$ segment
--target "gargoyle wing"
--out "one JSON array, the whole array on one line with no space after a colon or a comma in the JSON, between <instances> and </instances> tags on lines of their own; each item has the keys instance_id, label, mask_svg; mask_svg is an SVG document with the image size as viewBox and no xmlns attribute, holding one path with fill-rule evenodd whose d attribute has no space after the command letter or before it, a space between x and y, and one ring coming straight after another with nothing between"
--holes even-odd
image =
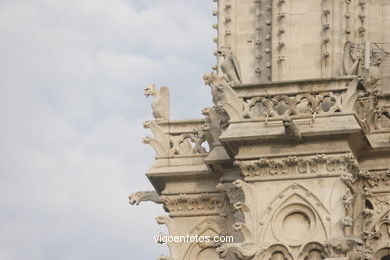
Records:
<instances>
[{"instance_id":1,"label":"gargoyle wing","mask_svg":"<svg viewBox=\"0 0 390 260\"><path fill-rule=\"evenodd\" d=\"M163 119L169 120L170 116L170 106L169 91L168 87L163 86L160 88L160 92L161 110L161 115Z\"/></svg>"}]
</instances>

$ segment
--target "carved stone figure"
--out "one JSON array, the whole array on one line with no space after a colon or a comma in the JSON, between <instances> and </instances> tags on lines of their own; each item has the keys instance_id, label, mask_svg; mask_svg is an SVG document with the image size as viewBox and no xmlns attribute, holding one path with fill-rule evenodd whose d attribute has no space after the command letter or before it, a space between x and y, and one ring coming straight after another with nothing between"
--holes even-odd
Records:
<instances>
[{"instance_id":1,"label":"carved stone figure","mask_svg":"<svg viewBox=\"0 0 390 260\"><path fill-rule=\"evenodd\" d=\"M202 145L206 140L206 135L208 130L208 126L206 125L205 125L199 129L194 129L193 133L191 134L190 139L194 144L194 146L191 150L192 153L195 154L201 154L206 152L206 150Z\"/></svg>"},{"instance_id":2,"label":"carved stone figure","mask_svg":"<svg viewBox=\"0 0 390 260\"><path fill-rule=\"evenodd\" d=\"M169 137L170 145L170 155L180 155L187 154L191 153L192 148L191 143L188 137L188 134L184 134L180 135L173 135Z\"/></svg>"},{"instance_id":3,"label":"carved stone figure","mask_svg":"<svg viewBox=\"0 0 390 260\"><path fill-rule=\"evenodd\" d=\"M289 142L298 143L303 141L300 131L298 127L292 120L288 118L283 120L283 125L285 129L285 139Z\"/></svg>"},{"instance_id":4,"label":"carved stone figure","mask_svg":"<svg viewBox=\"0 0 390 260\"><path fill-rule=\"evenodd\" d=\"M204 74L203 78L205 82L205 84L211 87L212 101L216 106L220 101L224 101L227 99L224 97L223 90L224 86L228 85L227 84L226 80L217 76L214 72L208 72Z\"/></svg>"},{"instance_id":5,"label":"carved stone figure","mask_svg":"<svg viewBox=\"0 0 390 260\"><path fill-rule=\"evenodd\" d=\"M343 60L344 70L346 75L356 75L360 74L361 70L361 67L363 59L363 48L358 44L347 42L344 47L344 53Z\"/></svg>"},{"instance_id":6,"label":"carved stone figure","mask_svg":"<svg viewBox=\"0 0 390 260\"><path fill-rule=\"evenodd\" d=\"M202 114L206 116L205 123L208 127L208 133L209 133L207 141L214 146L215 145L220 143L218 139L222 132L222 130L226 129L228 125L228 115L222 110L215 106L211 108L206 108L202 109Z\"/></svg>"},{"instance_id":7,"label":"carved stone figure","mask_svg":"<svg viewBox=\"0 0 390 260\"><path fill-rule=\"evenodd\" d=\"M167 87L161 87L159 91L154 84L151 84L144 89L144 95L147 97L152 96L153 98L151 105L152 107L153 113L153 117L157 120L169 120L170 111L169 98L169 91Z\"/></svg>"},{"instance_id":8,"label":"carved stone figure","mask_svg":"<svg viewBox=\"0 0 390 260\"><path fill-rule=\"evenodd\" d=\"M162 201L160 197L157 193L156 191L140 191L134 193L129 196L129 201L131 205L138 205L143 201L151 201L158 204L162 204Z\"/></svg>"},{"instance_id":9,"label":"carved stone figure","mask_svg":"<svg viewBox=\"0 0 390 260\"><path fill-rule=\"evenodd\" d=\"M380 80L381 73L380 69L380 65L382 60L380 53L377 51L372 53L372 58L369 70L364 72L360 79L360 83L364 90L368 93L374 93L374 91L376 91L378 81Z\"/></svg>"},{"instance_id":10,"label":"carved stone figure","mask_svg":"<svg viewBox=\"0 0 390 260\"><path fill-rule=\"evenodd\" d=\"M225 58L221 64L221 69L225 76L227 81L232 84L234 85L238 85L242 83L240 66L238 60L233 54L232 52L224 49L222 49L217 53L221 56Z\"/></svg>"},{"instance_id":11,"label":"carved stone figure","mask_svg":"<svg viewBox=\"0 0 390 260\"><path fill-rule=\"evenodd\" d=\"M328 243L328 245L332 248L335 253L344 255L351 251L352 250L363 246L364 242L360 239L356 237L350 236L347 237L331 239Z\"/></svg>"},{"instance_id":12,"label":"carved stone figure","mask_svg":"<svg viewBox=\"0 0 390 260\"><path fill-rule=\"evenodd\" d=\"M216 250L220 258L229 259L235 259L246 260L253 259L253 257L261 251L264 250L258 244L254 243L234 243L230 244L227 244L218 246Z\"/></svg>"}]
</instances>

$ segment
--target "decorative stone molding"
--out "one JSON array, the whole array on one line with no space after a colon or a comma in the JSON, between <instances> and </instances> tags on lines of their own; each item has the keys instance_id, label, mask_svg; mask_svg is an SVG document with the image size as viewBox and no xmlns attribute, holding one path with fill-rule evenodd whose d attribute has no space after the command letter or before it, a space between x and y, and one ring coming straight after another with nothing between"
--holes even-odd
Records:
<instances>
[{"instance_id":1,"label":"decorative stone molding","mask_svg":"<svg viewBox=\"0 0 390 260\"><path fill-rule=\"evenodd\" d=\"M283 118L287 116L297 115L298 116L306 115L314 117L318 114L322 114L327 115L339 112L342 112L342 97L341 93L333 92L322 92L316 94L312 93L308 93L293 95L280 95L264 97L254 97L246 99L245 98L243 118L254 119L258 119L263 118L267 119L270 117L276 117Z\"/></svg>"},{"instance_id":2,"label":"decorative stone molding","mask_svg":"<svg viewBox=\"0 0 390 260\"><path fill-rule=\"evenodd\" d=\"M160 225L166 225L170 235L175 235L179 234L178 231L176 222L171 218L167 216L163 215L156 217L156 222ZM168 260L174 260L173 254L176 253L178 245L177 243L172 243L168 242L167 245L169 248L171 252L172 256L167 256L163 255L158 258L158 260L160 259L163 260L167 259Z\"/></svg>"},{"instance_id":3,"label":"decorative stone molding","mask_svg":"<svg viewBox=\"0 0 390 260\"><path fill-rule=\"evenodd\" d=\"M265 0L261 1L255 1L254 22L255 20L254 31L254 41L255 63L255 68L254 68L256 75L260 82L268 82L272 80L272 51L270 51L272 47L272 6L272 0Z\"/></svg>"},{"instance_id":4,"label":"decorative stone molding","mask_svg":"<svg viewBox=\"0 0 390 260\"><path fill-rule=\"evenodd\" d=\"M254 192L253 187L246 182L242 180L237 180L232 183L236 186L234 187L241 189L244 194L245 198L245 202L237 202L233 204L234 208L242 213L244 217L244 223L237 222L233 226L233 230L242 232L244 238L244 242L249 243L256 241L255 238L257 228L255 208L248 206L251 205L257 205L257 197Z\"/></svg>"},{"instance_id":5,"label":"decorative stone molding","mask_svg":"<svg viewBox=\"0 0 390 260\"><path fill-rule=\"evenodd\" d=\"M230 259L254 259L262 253L264 249L264 244L256 242L255 238L256 222L254 209L249 207L249 205L256 205L251 203L256 203L257 198L252 189L245 181L239 180L233 181L233 186L230 184L218 184L218 188L225 191L228 195L230 203L232 203L233 207L236 211L240 212L243 217L240 222L234 223L232 227L234 231L239 232L243 235L244 239L243 243L229 243L218 246L217 251L221 258ZM235 220L239 220L239 218L235 218Z\"/></svg>"},{"instance_id":6,"label":"decorative stone molding","mask_svg":"<svg viewBox=\"0 0 390 260\"><path fill-rule=\"evenodd\" d=\"M276 46L277 57L277 61L279 80L281 80L286 66L284 66L286 60L285 57L287 56L286 43L288 39L286 35L286 28L288 28L288 22L286 18L286 14L284 10L285 9L286 1L284 0L280 1L278 0L275 6L276 8L277 15L273 15L277 17L275 21L275 18L274 20L277 24L276 23L278 33L277 34L277 42ZM268 53L269 56L272 53Z\"/></svg>"},{"instance_id":7,"label":"decorative stone molding","mask_svg":"<svg viewBox=\"0 0 390 260\"><path fill-rule=\"evenodd\" d=\"M380 94L377 90L378 81L380 77L380 73L379 63L381 59L379 54L375 54L377 58L372 61L372 65L369 70L365 71L361 69L362 65L362 58L360 57L361 47L355 44L346 44L346 52L351 53L352 60L355 61L352 65L346 65L348 61L344 61L345 69L351 73L358 73L359 75L348 83L346 90L302 93L285 95L285 94L248 97L239 97L234 89L224 79L219 77L213 73L206 73L204 77L206 84L211 86L211 90L213 97L213 101L219 109L226 112L229 117L230 121L239 121L247 119L254 120L258 120L265 119L267 123L269 118L283 118L291 116L304 117L310 117L314 120L317 116L328 116L340 113L356 113L358 119L366 132L370 132L373 130L386 129L390 129L390 107L381 107L378 102L378 97Z\"/></svg>"},{"instance_id":8,"label":"decorative stone molding","mask_svg":"<svg viewBox=\"0 0 390 260\"><path fill-rule=\"evenodd\" d=\"M312 178L320 176L326 177L339 176L346 172L351 165L345 162L351 159L349 154L337 155L331 155L320 154L313 156L291 156L287 158L274 158L276 159L261 158L257 160L246 160L248 161L237 160L233 163L240 168L242 174L245 178L246 181L254 181L271 179Z\"/></svg>"},{"instance_id":9,"label":"decorative stone molding","mask_svg":"<svg viewBox=\"0 0 390 260\"><path fill-rule=\"evenodd\" d=\"M332 75L331 68L332 68L333 50L333 33L335 29L333 25L333 2L328 0L322 0L322 29L321 35L322 39L321 41L322 57L322 77L328 77Z\"/></svg>"},{"instance_id":10,"label":"decorative stone molding","mask_svg":"<svg viewBox=\"0 0 390 260\"><path fill-rule=\"evenodd\" d=\"M199 216L224 215L226 210L226 199L224 195L220 193L203 193L201 194L188 194L172 195L162 196L161 199L164 205L168 211L171 218L172 217Z\"/></svg>"}]
</instances>

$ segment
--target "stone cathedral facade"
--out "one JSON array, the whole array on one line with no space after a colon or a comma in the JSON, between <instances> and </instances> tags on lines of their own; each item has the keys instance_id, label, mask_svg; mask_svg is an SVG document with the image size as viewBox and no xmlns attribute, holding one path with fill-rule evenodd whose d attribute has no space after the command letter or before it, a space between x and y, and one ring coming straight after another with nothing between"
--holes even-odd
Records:
<instances>
[{"instance_id":1,"label":"stone cathedral facade","mask_svg":"<svg viewBox=\"0 0 390 260\"><path fill-rule=\"evenodd\" d=\"M203 118L187 120L176 120L169 118L169 88L150 85L145 90L145 95L150 96L154 119L144 123L144 127L150 129L153 135L143 140L156 151L156 160L146 174L156 191L136 192L129 197L132 204L149 201L161 204L168 214L156 218L158 223L167 225L170 235L230 235L234 237L234 243L168 243L171 256L161 256L159 260L208 260L227 259L282 260L359 259L390 260L390 0L214 0L217 10L213 12L218 22L214 25L217 63L210 72L204 74L205 85L210 88L214 106L202 110Z\"/></svg>"}]
</instances>

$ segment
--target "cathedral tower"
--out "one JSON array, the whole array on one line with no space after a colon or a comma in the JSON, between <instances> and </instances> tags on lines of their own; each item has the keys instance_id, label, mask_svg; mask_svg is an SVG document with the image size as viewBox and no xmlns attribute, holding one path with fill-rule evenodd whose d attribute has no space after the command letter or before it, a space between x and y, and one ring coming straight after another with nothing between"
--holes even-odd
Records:
<instances>
[{"instance_id":1,"label":"cathedral tower","mask_svg":"<svg viewBox=\"0 0 390 260\"><path fill-rule=\"evenodd\" d=\"M171 255L159 259L184 260L250 259L257 260L316 260L332 258L390 260L390 24L390 0L215 0L217 24L212 25L216 32L216 65L202 77L210 88L214 106L201 110L205 118L189 120L172 120L169 116L169 96L167 88L150 85L145 90L145 95L152 96L153 119L143 124L154 133L143 140L156 151L156 160L146 174L156 191L138 192L130 195L130 203L135 204L149 200L162 204L168 215L157 217L157 223L167 225L171 236L232 236L234 241L196 241L168 243Z\"/></svg>"}]
</instances>

